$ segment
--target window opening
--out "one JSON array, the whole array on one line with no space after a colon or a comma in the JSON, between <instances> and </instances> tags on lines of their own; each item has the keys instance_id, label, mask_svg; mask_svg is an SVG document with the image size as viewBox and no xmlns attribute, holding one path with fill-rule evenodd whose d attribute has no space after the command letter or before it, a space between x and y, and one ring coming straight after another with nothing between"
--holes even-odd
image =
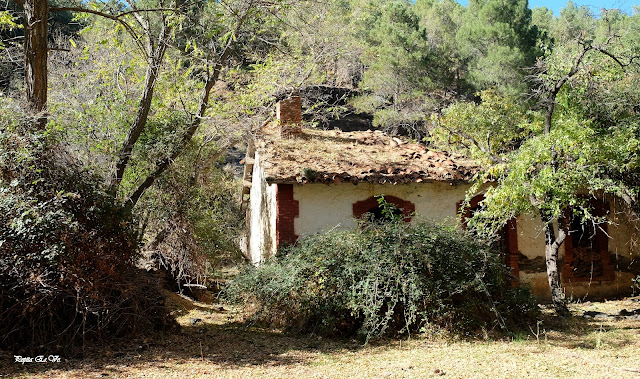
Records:
<instances>
[{"instance_id":1,"label":"window opening","mask_svg":"<svg viewBox=\"0 0 640 379\"><path fill-rule=\"evenodd\" d=\"M381 195L373 196L361 201L356 202L352 205L354 218L371 217L372 221L383 221L389 218L384 211L384 205L381 205L378 200ZM410 222L415 212L415 206L413 203L391 195L384 195L384 200L388 209L391 212L392 218L396 216L400 219L406 222ZM364 215L369 214L369 216Z\"/></svg>"},{"instance_id":2,"label":"window opening","mask_svg":"<svg viewBox=\"0 0 640 379\"><path fill-rule=\"evenodd\" d=\"M399 218L403 216L403 211L393 204L388 203L386 212L383 206L379 205L376 207L372 208L365 213L369 215L371 221L378 222L388 222Z\"/></svg>"}]
</instances>

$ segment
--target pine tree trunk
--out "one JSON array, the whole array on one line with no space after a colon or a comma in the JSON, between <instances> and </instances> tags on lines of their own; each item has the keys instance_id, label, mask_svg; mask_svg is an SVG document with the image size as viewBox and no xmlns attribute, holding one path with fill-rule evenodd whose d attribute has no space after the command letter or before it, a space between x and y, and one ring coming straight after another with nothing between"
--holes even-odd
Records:
<instances>
[{"instance_id":1,"label":"pine tree trunk","mask_svg":"<svg viewBox=\"0 0 640 379\"><path fill-rule=\"evenodd\" d=\"M44 112L46 108L47 98L47 56L48 52L47 45L48 26L47 22L48 16L48 5L47 0L27 0L22 3L25 14L25 41L24 45L25 59L25 88L30 110L37 118L35 124L36 128L43 129L46 124L46 116Z\"/></svg>"}]
</instances>

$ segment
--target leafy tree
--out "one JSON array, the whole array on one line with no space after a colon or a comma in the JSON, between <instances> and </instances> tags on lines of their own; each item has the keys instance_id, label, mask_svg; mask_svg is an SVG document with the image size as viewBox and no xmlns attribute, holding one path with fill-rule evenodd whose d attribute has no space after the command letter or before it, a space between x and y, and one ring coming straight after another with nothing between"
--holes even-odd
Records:
<instances>
[{"instance_id":1,"label":"leafy tree","mask_svg":"<svg viewBox=\"0 0 640 379\"><path fill-rule=\"evenodd\" d=\"M267 5L254 0L219 3L202 3L186 4L163 1L148 3L105 3L98 11L97 4L56 7L50 7L46 1L31 0L17 3L23 7L25 16L25 44L27 96L34 113L43 114L47 100L48 69L47 64L47 22L34 22L38 17L46 21L49 12L73 12L100 16L115 23L125 34L116 38L130 38L129 43L136 48L146 63L135 115L131 120L116 157L113 171L109 176L109 191L115 197L122 197L124 206L129 209L133 208L144 193L185 149L207 116L211 91L219 80L223 70L231 64L236 64L245 51L241 46L256 46L246 42L253 41L253 34L244 32L249 27L265 29L258 19L268 19L267 15L279 12L278 3ZM166 51L173 46L180 47L185 54L181 61L189 66L200 87L194 109L186 109L182 116L169 116L179 125L170 146L166 147L165 154L156 157L154 166L124 195L120 190L120 185L131 162L136 145L149 125L149 117L154 115L153 102L159 78L166 63ZM35 125L42 130L47 117L40 117Z\"/></svg>"},{"instance_id":2,"label":"leafy tree","mask_svg":"<svg viewBox=\"0 0 640 379\"><path fill-rule=\"evenodd\" d=\"M638 170L638 129L640 114L636 109L624 105L638 103L637 91L629 89L627 82L638 76L637 43L625 32L635 24L632 19L622 25L604 18L599 21L600 34L596 29L579 33L579 39L555 44L552 51L540 64L537 76L540 111L528 112L513 104L513 99L496 97L490 92L483 93L481 104L458 104L446 110L440 122L439 137L433 140L443 147L447 141L459 145L490 166L482 178L496 183L486 191L483 210L475 214L471 223L479 230L489 234L494 233L509 219L524 212L534 212L541 218L545 235L547 272L553 304L561 315L567 313L557 265L559 248L567 236L564 226L570 221L565 209L571 208L573 216L598 224L605 221L594 213L583 194L595 196L614 195L635 203L638 187L623 179ZM594 102L607 98L609 105L596 106ZM480 181L471 192L479 190Z\"/></svg>"},{"instance_id":3,"label":"leafy tree","mask_svg":"<svg viewBox=\"0 0 640 379\"><path fill-rule=\"evenodd\" d=\"M457 45L456 36L460 28L465 10L459 3L452 0L433 1L429 0L417 0L415 6L416 12L420 18L420 26L425 29L428 41L437 51L439 64L444 70L438 74L442 77L439 82L440 88L452 92L454 98L460 98L469 95L472 91L464 79L467 69L461 52Z\"/></svg>"},{"instance_id":4,"label":"leafy tree","mask_svg":"<svg viewBox=\"0 0 640 379\"><path fill-rule=\"evenodd\" d=\"M377 2L363 1L358 11L360 15L355 23L356 35L364 44L361 60L366 67L360 87L366 94L357 100L356 105L359 109L375 114L374 125L395 132L401 131L417 135L424 134L424 117L438 106L439 102L444 96L440 88L449 88L454 79L446 59L441 58L446 55L435 40L430 42L426 29L422 25L421 17L416 11L416 6L408 1L396 0L381 3Z\"/></svg>"}]
</instances>

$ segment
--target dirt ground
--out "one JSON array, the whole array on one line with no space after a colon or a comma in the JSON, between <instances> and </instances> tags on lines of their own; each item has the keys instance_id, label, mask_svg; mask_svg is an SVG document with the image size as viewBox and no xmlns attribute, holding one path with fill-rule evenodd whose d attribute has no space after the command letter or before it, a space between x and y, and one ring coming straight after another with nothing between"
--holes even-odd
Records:
<instances>
[{"instance_id":1,"label":"dirt ground","mask_svg":"<svg viewBox=\"0 0 640 379\"><path fill-rule=\"evenodd\" d=\"M84 358L61 358L60 362L16 363L13 354L0 351L0 377L94 378L98 377L195 378L213 377L228 378L260 377L271 378L298 377L330 378L359 377L389 378L438 377L466 378L475 377L508 378L530 377L537 378L579 377L614 378L640 377L640 317L623 317L617 316L640 308L640 297L613 301L573 304L571 308L576 317L562 322L548 314L539 325L532 325L529 332L509 339L461 340L447 336L413 336L409 339L377 341L366 346L355 340L339 340L308 336L292 336L273 331L238 325L239 315L228 305L199 303L174 295L170 301L181 327L179 331L161 333L143 338L87 348ZM43 352L45 358L56 352Z\"/></svg>"}]
</instances>

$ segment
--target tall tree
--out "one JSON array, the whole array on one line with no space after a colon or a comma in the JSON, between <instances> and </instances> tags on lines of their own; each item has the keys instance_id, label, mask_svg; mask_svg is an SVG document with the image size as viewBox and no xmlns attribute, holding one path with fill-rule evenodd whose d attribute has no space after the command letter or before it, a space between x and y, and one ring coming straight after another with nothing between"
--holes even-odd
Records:
<instances>
[{"instance_id":1,"label":"tall tree","mask_svg":"<svg viewBox=\"0 0 640 379\"><path fill-rule=\"evenodd\" d=\"M536 26L531 24L531 11L528 7L528 0L507 1L499 0L471 0L469 4L456 38L462 55L468 66L468 80L479 90L496 87L505 92L516 93L526 93L528 89L526 78L528 73L527 69L532 67L540 53L536 44L538 37L538 30Z\"/></svg>"},{"instance_id":2,"label":"tall tree","mask_svg":"<svg viewBox=\"0 0 640 379\"><path fill-rule=\"evenodd\" d=\"M240 52L239 46L248 40L245 30L249 25L262 26L258 19L282 10L278 3L267 3L257 0L242 0L220 3L183 3L161 0L140 6L138 2L93 4L89 5L81 3L76 6L50 7L46 0L24 0L19 2L25 13L25 71L27 96L34 113L42 114L46 107L48 75L47 66L47 20L49 12L71 12L98 16L113 22L125 31L146 61L146 68L135 115L124 138L108 182L110 191L114 197L121 197L126 208L132 209L144 193L183 151L207 116L211 91L219 80L222 71L228 64L233 55ZM158 79L163 66L167 49L174 46L182 49L185 62L199 67L197 76L200 80L201 89L195 110L189 114L189 122L177 128L181 133L164 156L157 159L152 170L125 195L119 191L123 176L130 164L133 151L148 124ZM43 129L46 124L46 117L39 117L36 126ZM210 23L209 29L198 28L201 19Z\"/></svg>"},{"instance_id":3,"label":"tall tree","mask_svg":"<svg viewBox=\"0 0 640 379\"><path fill-rule=\"evenodd\" d=\"M553 303L559 314L568 314L558 269L558 250L567 237L567 225L570 220L566 210L571 208L573 215L597 224L606 221L591 209L587 200L581 194L587 193L593 196L614 195L632 203L636 201L638 187L630 186L624 177L638 168L640 111L629 107L606 106L594 107L594 99L607 98L609 103L636 104L640 99L637 91L630 91L627 83L632 82L639 72L637 43L628 31L634 25L632 20L622 25L604 17L599 21L601 33L582 31L578 39L563 40L555 45L552 53L539 62L538 87L539 111L529 111L514 100L484 93L482 104L457 104L445 110L438 136L434 141L444 147L450 141L484 161L488 168L482 179L495 180L496 185L486 191L483 210L473 216L479 231L495 232L511 218L525 212L533 212L540 217L545 237L545 253L548 279Z\"/></svg>"},{"instance_id":4,"label":"tall tree","mask_svg":"<svg viewBox=\"0 0 640 379\"><path fill-rule=\"evenodd\" d=\"M440 104L436 99L444 97L440 88L449 87L452 81L446 60L441 59L439 47L429 41L425 28L422 27L420 18L411 2L402 0L391 0L384 3L364 1L359 11L361 15L356 23L357 34L364 43L362 61L366 67L360 87L366 94L358 100L357 104L361 110L374 113L374 125L397 133L399 129L417 135L424 134L423 123L425 116Z\"/></svg>"},{"instance_id":5,"label":"tall tree","mask_svg":"<svg viewBox=\"0 0 640 379\"><path fill-rule=\"evenodd\" d=\"M24 46L25 68L25 87L27 100L31 113L37 117L34 126L39 129L43 129L46 124L46 116L42 114L46 111L47 97L47 91L48 79L47 75L48 35L48 27L49 5L47 0L15 0L18 5L24 9L24 27L25 35Z\"/></svg>"}]
</instances>

